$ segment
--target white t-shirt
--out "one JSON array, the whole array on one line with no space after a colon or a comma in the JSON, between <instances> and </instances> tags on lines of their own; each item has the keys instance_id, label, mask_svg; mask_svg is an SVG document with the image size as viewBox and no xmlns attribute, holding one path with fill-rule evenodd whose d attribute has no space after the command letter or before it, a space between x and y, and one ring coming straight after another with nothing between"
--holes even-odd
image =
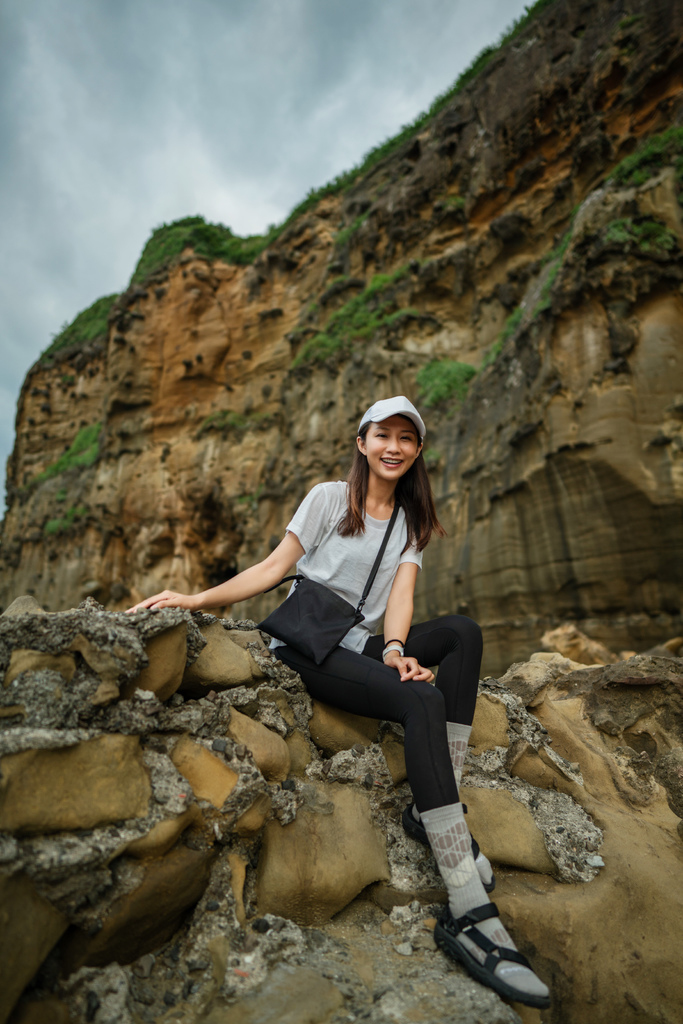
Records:
<instances>
[{"instance_id":1,"label":"white t-shirt","mask_svg":"<svg viewBox=\"0 0 683 1024\"><path fill-rule=\"evenodd\" d=\"M295 534L306 553L297 564L297 573L328 587L355 607L359 602L367 579L382 542L389 521L365 516L365 533L350 537L340 537L337 527L347 508L347 485L343 480L318 484L306 496L287 527L287 531ZM400 509L376 577L363 609L364 621L351 629L341 642L341 646L361 653L369 636L374 634L385 611L394 578L400 564L410 562L422 567L422 554L412 544L406 551L407 531L404 510ZM280 646L282 642L274 638L270 647Z\"/></svg>"}]
</instances>

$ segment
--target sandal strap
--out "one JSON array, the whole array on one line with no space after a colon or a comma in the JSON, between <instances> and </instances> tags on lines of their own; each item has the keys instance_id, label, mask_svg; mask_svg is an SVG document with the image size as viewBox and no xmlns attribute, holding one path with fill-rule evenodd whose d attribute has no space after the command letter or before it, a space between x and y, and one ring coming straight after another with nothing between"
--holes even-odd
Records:
<instances>
[{"instance_id":1,"label":"sandal strap","mask_svg":"<svg viewBox=\"0 0 683 1024\"><path fill-rule=\"evenodd\" d=\"M472 909L457 919L452 918L459 932L478 923L484 920L500 916L497 906L494 902L491 902Z\"/></svg>"},{"instance_id":2,"label":"sandal strap","mask_svg":"<svg viewBox=\"0 0 683 1024\"><path fill-rule=\"evenodd\" d=\"M496 903L489 903L473 909L456 920L448 910L440 924L456 936L460 932L465 932L468 938L476 944L487 956L484 965L484 969L493 973L501 960L505 960L517 963L532 970L529 960L517 950L507 947L501 946L482 933L475 925L480 922L500 915Z\"/></svg>"}]
</instances>

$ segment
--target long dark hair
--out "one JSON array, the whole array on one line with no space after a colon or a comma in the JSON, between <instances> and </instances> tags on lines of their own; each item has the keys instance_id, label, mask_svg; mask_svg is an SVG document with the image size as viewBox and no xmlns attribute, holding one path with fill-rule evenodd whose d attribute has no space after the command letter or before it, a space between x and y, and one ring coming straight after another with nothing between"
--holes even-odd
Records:
<instances>
[{"instance_id":1,"label":"long dark hair","mask_svg":"<svg viewBox=\"0 0 683 1024\"><path fill-rule=\"evenodd\" d=\"M407 547L414 544L418 551L423 551L434 533L443 537L446 532L438 520L431 486L421 450L412 466L398 481L393 499L404 509L407 528ZM354 458L347 480L347 510L339 524L338 531L341 536L354 536L365 532L365 504L368 490L369 468L366 456L356 447ZM358 435L365 441L370 424L368 422Z\"/></svg>"}]
</instances>

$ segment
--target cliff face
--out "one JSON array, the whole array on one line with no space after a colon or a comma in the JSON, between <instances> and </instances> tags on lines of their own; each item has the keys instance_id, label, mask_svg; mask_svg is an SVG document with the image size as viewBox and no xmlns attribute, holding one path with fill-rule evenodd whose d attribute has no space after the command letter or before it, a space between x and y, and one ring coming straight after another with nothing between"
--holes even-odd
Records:
<instances>
[{"instance_id":1,"label":"cliff face","mask_svg":"<svg viewBox=\"0 0 683 1024\"><path fill-rule=\"evenodd\" d=\"M478 618L487 633L487 668L494 672L533 649L544 627L566 617L614 647L644 647L680 629L683 376L683 275L679 123L683 107L683 11L672 2L571 4L556 0L411 140L342 193L321 200L286 229L248 268L207 260L191 252L118 299L105 342L61 352L30 369L18 403L16 446L8 467L9 510L3 528L0 603L26 591L53 610L91 595L113 609L164 587L190 591L215 583L269 553L305 491L318 481L345 475L359 416L375 398L401 392L420 402L417 374L428 366L432 382L444 386L454 360L479 369L461 405L452 390L428 412L428 461L448 539L430 545L418 595L417 616L457 610ZM243 605L239 612L259 618L280 599L272 594ZM630 172L622 161L653 136L657 142Z\"/></svg>"}]
</instances>

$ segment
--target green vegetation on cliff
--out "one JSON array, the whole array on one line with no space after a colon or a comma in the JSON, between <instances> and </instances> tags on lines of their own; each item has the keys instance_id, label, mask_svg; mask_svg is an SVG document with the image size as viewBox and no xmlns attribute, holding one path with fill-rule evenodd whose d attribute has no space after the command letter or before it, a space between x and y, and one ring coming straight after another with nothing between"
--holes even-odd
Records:
<instances>
[{"instance_id":1,"label":"green vegetation on cliff","mask_svg":"<svg viewBox=\"0 0 683 1024\"><path fill-rule=\"evenodd\" d=\"M267 234L242 237L236 235L225 225L207 223L201 215L187 217L169 224L163 224L154 230L145 246L131 279L131 284L141 284L152 274L167 265L187 248L191 248L196 254L212 260L220 260L227 263L242 265L250 264L277 234L279 229L270 228Z\"/></svg>"},{"instance_id":2,"label":"green vegetation on cliff","mask_svg":"<svg viewBox=\"0 0 683 1024\"><path fill-rule=\"evenodd\" d=\"M65 531L71 527L76 521L87 516L89 511L87 507L83 506L72 506L67 511L63 517L49 520L44 524L43 531L45 535L54 535Z\"/></svg>"},{"instance_id":3,"label":"green vegetation on cliff","mask_svg":"<svg viewBox=\"0 0 683 1024\"><path fill-rule=\"evenodd\" d=\"M436 406L448 401L461 402L467 393L469 382L476 375L477 371L475 367L467 363L446 359L434 359L420 369L416 377L420 392L420 397L424 405L428 407Z\"/></svg>"},{"instance_id":4,"label":"green vegetation on cliff","mask_svg":"<svg viewBox=\"0 0 683 1024\"><path fill-rule=\"evenodd\" d=\"M55 355L59 351L71 346L79 346L88 342L106 338L109 314L118 294L112 294L99 299L86 309L78 314L70 324L65 324L55 336L49 347L41 354L40 359L44 360Z\"/></svg>"},{"instance_id":5,"label":"green vegetation on cliff","mask_svg":"<svg viewBox=\"0 0 683 1024\"><path fill-rule=\"evenodd\" d=\"M92 465L97 459L99 452L99 439L101 428L101 423L95 423L80 429L67 451L62 454L59 459L44 470L31 481L31 485L36 485L52 478L72 468L82 468Z\"/></svg>"},{"instance_id":6,"label":"green vegetation on cliff","mask_svg":"<svg viewBox=\"0 0 683 1024\"><path fill-rule=\"evenodd\" d=\"M646 255L663 256L670 252L678 247L678 239L672 231L659 221L652 219L647 219L638 221L631 218L621 218L611 222L608 226L604 239L605 243L619 246L629 250L634 249L639 250Z\"/></svg>"},{"instance_id":7,"label":"green vegetation on cliff","mask_svg":"<svg viewBox=\"0 0 683 1024\"><path fill-rule=\"evenodd\" d=\"M368 339L378 328L389 326L402 318L420 315L416 310L396 307L393 288L407 273L407 267L402 267L392 274L378 274L373 277L368 287L348 301L331 315L324 329L318 332L302 345L293 362L294 367L324 361L331 356L349 351L352 341L359 339Z\"/></svg>"},{"instance_id":8,"label":"green vegetation on cliff","mask_svg":"<svg viewBox=\"0 0 683 1024\"><path fill-rule=\"evenodd\" d=\"M650 137L634 152L621 161L611 174L612 180L621 185L642 185L665 165L675 163L678 181L683 186L683 127L672 127L663 133Z\"/></svg>"}]
</instances>

